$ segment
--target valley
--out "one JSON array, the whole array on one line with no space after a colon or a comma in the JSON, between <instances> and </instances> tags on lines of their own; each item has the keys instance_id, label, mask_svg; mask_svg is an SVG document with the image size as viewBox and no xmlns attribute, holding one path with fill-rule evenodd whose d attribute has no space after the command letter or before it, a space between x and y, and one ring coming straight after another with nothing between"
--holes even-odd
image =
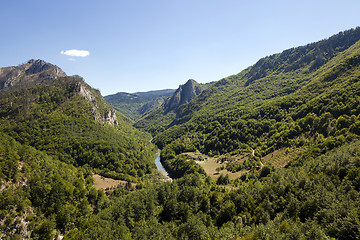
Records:
<instances>
[{"instance_id":1,"label":"valley","mask_svg":"<svg viewBox=\"0 0 360 240\"><path fill-rule=\"evenodd\" d=\"M81 76L67 76L59 67L41 60L32 60L20 65L0 69L0 239L360 239L360 27L341 32L326 39L261 58L253 65L235 74L204 85L190 78L177 88L146 92L128 93L121 92L103 97L100 92L88 85Z\"/></svg>"}]
</instances>

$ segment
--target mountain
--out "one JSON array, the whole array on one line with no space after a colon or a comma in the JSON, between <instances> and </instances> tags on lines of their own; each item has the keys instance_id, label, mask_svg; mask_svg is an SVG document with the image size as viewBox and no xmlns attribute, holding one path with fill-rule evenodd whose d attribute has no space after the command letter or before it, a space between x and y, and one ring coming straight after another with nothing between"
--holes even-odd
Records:
<instances>
[{"instance_id":1,"label":"mountain","mask_svg":"<svg viewBox=\"0 0 360 240\"><path fill-rule=\"evenodd\" d=\"M66 75L60 68L56 66L46 62L42 60L36 60L32 59L26 63L16 67L10 67L0 68L0 89L1 89L17 85L25 86L27 85L40 84L46 80L55 79L61 77L65 77Z\"/></svg>"},{"instance_id":2,"label":"mountain","mask_svg":"<svg viewBox=\"0 0 360 240\"><path fill-rule=\"evenodd\" d=\"M203 87L193 79L189 79L184 85L180 85L178 89L176 91L166 103L165 102L164 108L168 110L172 110L179 107L181 105L185 104L189 102L195 97L201 93L203 89Z\"/></svg>"},{"instance_id":3,"label":"mountain","mask_svg":"<svg viewBox=\"0 0 360 240\"><path fill-rule=\"evenodd\" d=\"M85 83L80 76L68 76L59 68L42 60L31 60L26 63L16 67L0 68L2 87L0 91L0 131L12 137L21 144L28 145L33 147L67 163L77 166L88 165L103 175L123 179L130 179L134 182L155 167L153 161L153 149L149 142L150 136L137 130L131 126L127 118L115 111L112 106L103 99L99 91L95 90Z\"/></svg>"},{"instance_id":4,"label":"mountain","mask_svg":"<svg viewBox=\"0 0 360 240\"><path fill-rule=\"evenodd\" d=\"M166 128L171 125L173 121L177 118L177 114L183 106L188 103L198 95L212 83L204 84L198 84L194 79L190 79L184 84L179 86L179 88L174 92L172 96L167 99L160 107L154 109L147 115L137 121L134 125L137 129L142 129L155 135L157 133L162 131Z\"/></svg>"},{"instance_id":5,"label":"mountain","mask_svg":"<svg viewBox=\"0 0 360 240\"><path fill-rule=\"evenodd\" d=\"M94 189L93 173L134 182L141 182L144 175L151 173L155 169L154 158L155 147L149 142L151 136L132 127L127 118L116 111L102 97L99 91L92 88L79 76L68 76L58 67L42 60L31 60L19 66L0 68L0 230L0 239L53 239L72 230L80 228L109 202L103 191Z\"/></svg>"},{"instance_id":6,"label":"mountain","mask_svg":"<svg viewBox=\"0 0 360 240\"><path fill-rule=\"evenodd\" d=\"M104 99L114 106L114 108L126 116L133 121L136 121L144 115L161 105L169 97L176 91L172 89L166 89L164 90L160 90L144 92L129 93L121 92L111 95L105 96Z\"/></svg>"},{"instance_id":7,"label":"mountain","mask_svg":"<svg viewBox=\"0 0 360 240\"><path fill-rule=\"evenodd\" d=\"M184 88L146 116L143 124L158 131L153 140L161 149L161 160L175 178L171 181L152 183L140 175L152 168L146 156L151 155L150 135L137 131L128 124L125 117L115 111L116 119L108 122L109 116L114 116L112 107L103 100L97 91L88 86L80 77L60 77L42 80L34 72L34 82L2 88L0 94L0 239L229 239L360 239L360 29L356 28L338 34L318 42L292 49L260 59L257 63L237 74L206 85L200 94L188 101L181 101L192 93L183 94ZM129 184L104 191L94 189L93 171L138 182L136 186ZM169 110L172 102L183 103ZM215 170L209 173L209 167L220 166Z\"/></svg>"},{"instance_id":8,"label":"mountain","mask_svg":"<svg viewBox=\"0 0 360 240\"><path fill-rule=\"evenodd\" d=\"M360 27L343 32L321 41L292 49L260 59L257 63L237 74L220 80L212 84L191 101L183 105L172 119L164 124L159 119L164 114L155 111L147 115L144 127L164 131L157 134L153 141L162 149L162 160L170 159L177 160L183 152L198 151L211 156L225 154L232 156L241 155L254 151L256 156L251 163L239 164L236 169L250 168L260 164L261 159L277 150L284 148L291 148L310 147L315 139L323 144L321 148L330 149L342 143L347 139L357 138L358 116L360 112L358 107L360 87L359 82Z\"/></svg>"}]
</instances>

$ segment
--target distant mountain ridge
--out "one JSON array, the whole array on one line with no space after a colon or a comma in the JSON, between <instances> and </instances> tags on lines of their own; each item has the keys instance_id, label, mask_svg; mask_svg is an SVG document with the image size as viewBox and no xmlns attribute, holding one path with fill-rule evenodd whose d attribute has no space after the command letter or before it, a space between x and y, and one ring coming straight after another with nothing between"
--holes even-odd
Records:
<instances>
[{"instance_id":1,"label":"distant mountain ridge","mask_svg":"<svg viewBox=\"0 0 360 240\"><path fill-rule=\"evenodd\" d=\"M137 121L134 125L137 128L142 129L154 135L157 133L162 131L172 124L173 121L177 119L179 113L183 107L197 96L205 89L209 87L212 83L201 84L196 82L194 79L190 79L184 84L179 86L172 96L167 99L162 105L157 108L155 108L146 115ZM157 124L153 124L154 121Z\"/></svg>"},{"instance_id":2,"label":"distant mountain ridge","mask_svg":"<svg viewBox=\"0 0 360 240\"><path fill-rule=\"evenodd\" d=\"M103 98L107 101L114 106L114 108L129 118L133 121L137 120L152 110L164 103L166 99L172 95L176 91L173 89L166 89L162 90L157 90L145 92L128 93L124 92L119 92L112 95L108 95Z\"/></svg>"}]
</instances>

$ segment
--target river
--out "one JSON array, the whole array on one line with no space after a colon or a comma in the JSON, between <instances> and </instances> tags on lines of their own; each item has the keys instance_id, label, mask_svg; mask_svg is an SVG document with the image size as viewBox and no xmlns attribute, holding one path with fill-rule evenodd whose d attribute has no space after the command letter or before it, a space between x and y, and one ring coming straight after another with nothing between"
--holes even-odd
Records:
<instances>
[{"instance_id":1,"label":"river","mask_svg":"<svg viewBox=\"0 0 360 240\"><path fill-rule=\"evenodd\" d=\"M169 174L165 169L161 163L160 158L160 151L157 155L156 160L155 158L155 163L159 172L165 176L167 180L172 180L172 179Z\"/></svg>"}]
</instances>

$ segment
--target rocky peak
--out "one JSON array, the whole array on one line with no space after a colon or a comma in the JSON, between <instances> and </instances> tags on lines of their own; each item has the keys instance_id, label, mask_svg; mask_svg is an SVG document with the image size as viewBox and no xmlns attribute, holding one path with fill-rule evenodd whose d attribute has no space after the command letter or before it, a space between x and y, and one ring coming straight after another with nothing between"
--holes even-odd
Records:
<instances>
[{"instance_id":1,"label":"rocky peak","mask_svg":"<svg viewBox=\"0 0 360 240\"><path fill-rule=\"evenodd\" d=\"M58 77L65 77L66 75L60 68L55 65L53 65L44 61L44 60L37 59L37 60L32 59L27 62L28 63L26 64L30 66L25 70L26 75L36 74L40 73L39 77L46 77L50 79L55 79Z\"/></svg>"},{"instance_id":2,"label":"rocky peak","mask_svg":"<svg viewBox=\"0 0 360 240\"><path fill-rule=\"evenodd\" d=\"M60 68L56 66L39 59L36 60L32 59L27 62L27 63L17 66L10 67L0 68L0 89L14 86L14 85L18 84L27 86L33 84L37 84L45 80L54 79L61 77L65 77L66 75ZM22 79L21 84L19 83Z\"/></svg>"},{"instance_id":3,"label":"rocky peak","mask_svg":"<svg viewBox=\"0 0 360 240\"><path fill-rule=\"evenodd\" d=\"M27 62L27 63L29 66L29 68L25 71L27 75L31 74L35 74L48 69L54 66L44 61L39 59L37 60L32 59Z\"/></svg>"},{"instance_id":4,"label":"rocky peak","mask_svg":"<svg viewBox=\"0 0 360 240\"><path fill-rule=\"evenodd\" d=\"M170 109L171 110L190 101L195 97L201 93L203 89L203 87L193 79L189 79L184 85L180 85L179 87L174 94L168 101L166 104L166 108Z\"/></svg>"}]
</instances>

